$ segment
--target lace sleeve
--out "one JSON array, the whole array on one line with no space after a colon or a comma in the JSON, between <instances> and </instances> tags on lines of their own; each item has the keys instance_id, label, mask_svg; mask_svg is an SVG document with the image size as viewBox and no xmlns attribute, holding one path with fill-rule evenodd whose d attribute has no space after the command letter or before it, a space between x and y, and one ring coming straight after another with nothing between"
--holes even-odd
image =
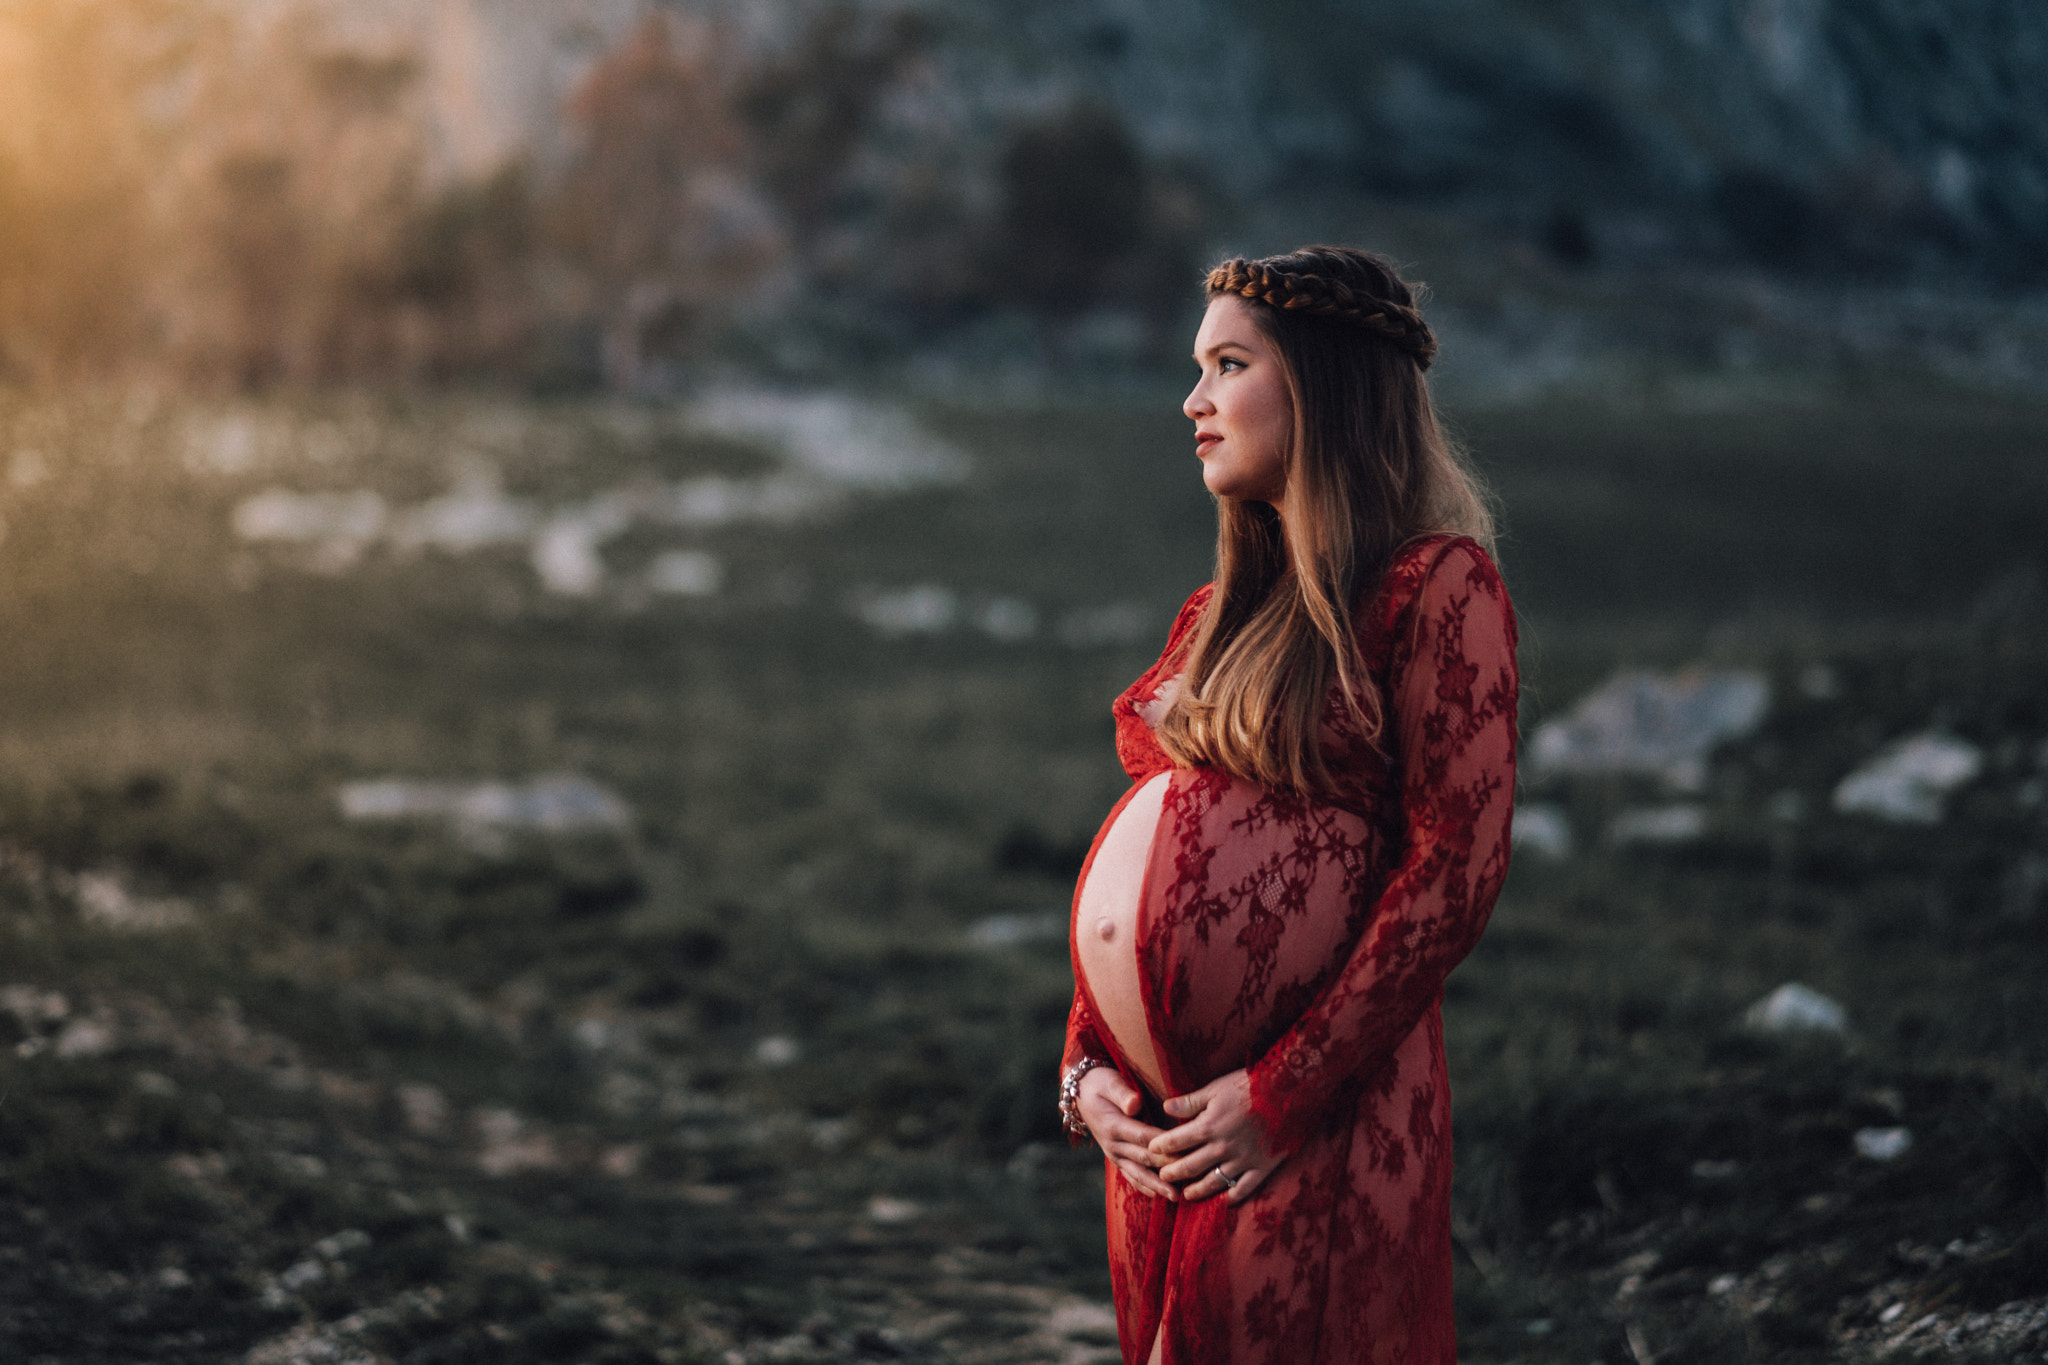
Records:
<instances>
[{"instance_id":1,"label":"lace sleeve","mask_svg":"<svg viewBox=\"0 0 2048 1365\"><path fill-rule=\"evenodd\" d=\"M1477 942L1507 873L1513 791L1518 687L1514 620L1503 584L1487 557L1469 542L1452 542L1417 590L1407 627L1392 653L1387 676L1390 740L1398 759L1405 830L1402 856L1350 958L1304 1015L1249 1069L1253 1104L1275 1152L1294 1151L1346 1083L1363 1078L1404 1039L1439 995L1444 979Z\"/></svg>"}]
</instances>

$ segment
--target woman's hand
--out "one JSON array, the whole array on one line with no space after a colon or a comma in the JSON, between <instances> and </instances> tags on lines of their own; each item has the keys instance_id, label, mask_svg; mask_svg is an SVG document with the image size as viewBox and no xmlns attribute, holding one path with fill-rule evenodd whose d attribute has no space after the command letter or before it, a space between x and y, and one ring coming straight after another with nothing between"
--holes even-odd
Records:
<instances>
[{"instance_id":1,"label":"woman's hand","mask_svg":"<svg viewBox=\"0 0 2048 1365\"><path fill-rule=\"evenodd\" d=\"M1163 1163L1148 1146L1160 1136L1163 1130L1135 1118L1143 1106L1143 1095L1113 1068L1099 1065L1084 1074L1078 1087L1077 1108L1095 1140L1131 1185L1150 1195L1171 1201L1180 1198L1180 1193L1160 1179L1154 1168Z\"/></svg>"},{"instance_id":2,"label":"woman's hand","mask_svg":"<svg viewBox=\"0 0 2048 1365\"><path fill-rule=\"evenodd\" d=\"M1160 1178L1179 1187L1179 1198L1191 1202L1226 1193L1230 1204L1237 1205L1254 1196L1267 1177L1287 1159L1273 1156L1267 1149L1264 1130L1252 1109L1248 1072L1239 1068L1192 1092L1167 1100L1164 1107L1169 1115L1186 1121L1150 1140L1150 1153ZM1230 1178L1230 1183L1217 1176L1218 1169Z\"/></svg>"}]
</instances>

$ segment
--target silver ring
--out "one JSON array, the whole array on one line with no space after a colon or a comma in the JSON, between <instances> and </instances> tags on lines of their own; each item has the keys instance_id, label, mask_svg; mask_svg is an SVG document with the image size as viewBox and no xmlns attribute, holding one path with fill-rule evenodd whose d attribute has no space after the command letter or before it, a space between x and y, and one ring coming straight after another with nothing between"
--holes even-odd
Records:
<instances>
[{"instance_id":1,"label":"silver ring","mask_svg":"<svg viewBox=\"0 0 2048 1365\"><path fill-rule=\"evenodd\" d=\"M1220 1164L1212 1169L1212 1173L1225 1184L1227 1189L1234 1189L1238 1182L1238 1178L1233 1178L1223 1173Z\"/></svg>"}]
</instances>

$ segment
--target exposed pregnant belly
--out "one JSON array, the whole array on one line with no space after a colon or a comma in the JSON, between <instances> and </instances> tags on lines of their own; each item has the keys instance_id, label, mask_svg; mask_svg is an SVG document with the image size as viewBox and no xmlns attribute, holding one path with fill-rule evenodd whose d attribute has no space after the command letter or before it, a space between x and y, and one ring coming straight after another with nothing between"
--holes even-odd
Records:
<instances>
[{"instance_id":1,"label":"exposed pregnant belly","mask_svg":"<svg viewBox=\"0 0 2048 1365\"><path fill-rule=\"evenodd\" d=\"M1304 1011L1351 953L1389 869L1389 832L1348 811L1210 771L1172 770L1152 776L1129 796L1104 829L1079 891L1074 926L1077 959L1102 1024L1145 1085L1164 1098L1167 1070L1187 1089L1256 1060Z\"/></svg>"},{"instance_id":2,"label":"exposed pregnant belly","mask_svg":"<svg viewBox=\"0 0 2048 1365\"><path fill-rule=\"evenodd\" d=\"M1140 989L1136 941L1144 879L1171 774L1164 771L1147 780L1124 803L1101 834L1079 891L1074 923L1077 957L1102 1023L1146 1086L1163 1099L1168 1093L1150 1035Z\"/></svg>"}]
</instances>

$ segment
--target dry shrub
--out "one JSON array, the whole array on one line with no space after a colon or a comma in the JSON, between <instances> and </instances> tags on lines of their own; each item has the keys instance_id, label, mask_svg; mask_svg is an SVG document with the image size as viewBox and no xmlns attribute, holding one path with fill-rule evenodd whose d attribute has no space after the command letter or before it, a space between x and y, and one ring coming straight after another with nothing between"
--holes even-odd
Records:
<instances>
[{"instance_id":1,"label":"dry shrub","mask_svg":"<svg viewBox=\"0 0 2048 1365\"><path fill-rule=\"evenodd\" d=\"M1203 199L1148 163L1116 113L1084 103L993 138L946 118L923 20L827 5L776 51L745 50L730 27L657 9L591 66L564 105L569 155L543 174L519 158L475 179L448 170L435 132L438 89L419 33L314 0L259 7L223 0L21 0L0 10L0 378L48 383L137 372L212 387L592 375L625 392L664 385L728 322L809 294L839 304L876 335L904 322L910 337L1004 304L1064 326L1102 306L1140 315L1154 330L1191 294Z\"/></svg>"},{"instance_id":2,"label":"dry shrub","mask_svg":"<svg viewBox=\"0 0 2048 1365\"><path fill-rule=\"evenodd\" d=\"M748 135L734 112L730 74L739 69L728 34L711 24L684 24L650 13L627 42L597 63L569 102L580 145L558 193L555 225L559 242L580 268L602 329L604 375L612 388L635 389L644 381L650 350L663 350L698 331L706 314L723 311L779 261L784 249L784 230L773 211L743 172Z\"/></svg>"},{"instance_id":3,"label":"dry shrub","mask_svg":"<svg viewBox=\"0 0 2048 1365\"><path fill-rule=\"evenodd\" d=\"M134 117L135 91L151 91L171 73L176 53L175 5L124 0L23 0L0 11L0 374L55 380L91 370L105 357L131 351L147 332L133 301L140 291L152 236L148 178L165 140L162 128Z\"/></svg>"}]
</instances>

